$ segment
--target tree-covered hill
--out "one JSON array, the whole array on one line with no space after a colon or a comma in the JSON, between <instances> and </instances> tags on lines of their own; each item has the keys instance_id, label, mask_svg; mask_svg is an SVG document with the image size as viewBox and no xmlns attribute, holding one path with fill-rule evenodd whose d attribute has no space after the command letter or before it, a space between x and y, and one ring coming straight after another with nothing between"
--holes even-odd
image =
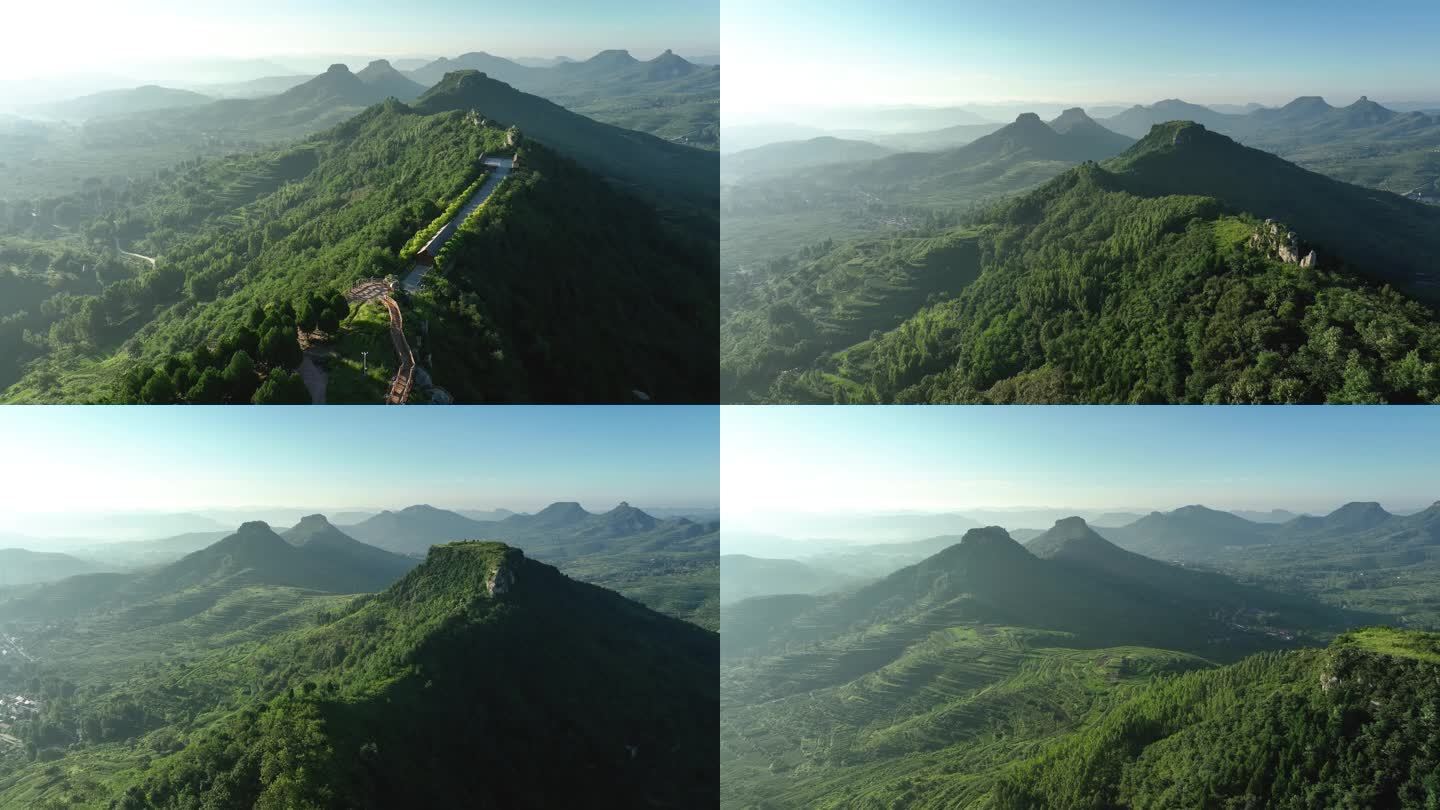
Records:
<instances>
[{"instance_id":1,"label":"tree-covered hill","mask_svg":"<svg viewBox=\"0 0 1440 810\"><path fill-rule=\"evenodd\" d=\"M1108 158L1123 150L1130 141L1090 121L1088 126L1078 126L1083 110L1056 121L1066 132L1056 131L1033 113L1022 114L1016 121L959 146L931 151L906 151L874 159L808 166L801 161L787 173L778 170L722 186L721 204L724 220L721 236L722 287L748 283L765 263L794 252L799 247L829 239L848 241L856 237L880 234L902 239L925 235L935 220L953 224L956 212L1039 185L1081 161Z\"/></svg>"},{"instance_id":2,"label":"tree-covered hill","mask_svg":"<svg viewBox=\"0 0 1440 810\"><path fill-rule=\"evenodd\" d=\"M346 306L342 293L358 280L410 271L398 252L480 177L480 154L513 151L512 134L465 108L424 114L390 99L305 142L280 150L188 164L124 193L104 190L66 200L76 243L105 254L118 245L157 260L153 267L124 258L125 273L95 281L83 256L75 294L56 296L0 326L7 356L34 358L23 381L2 378L8 400L46 402L264 402L309 400L294 371L301 360L295 328L321 326L334 337L328 402L379 402L396 365L384 311ZM406 321L410 342L435 369L435 382L463 401L633 401L639 392L661 401L714 401L714 375L702 379L690 349L714 344L714 257L714 212L690 201L684 179L664 215L522 134L523 158L466 233ZM638 166L649 149L704 154L610 127L630 147L629 159ZM554 107L553 118L605 127L528 96L521 108L505 107L526 125L529 106ZM367 86L356 76L336 73L333 84ZM461 98L432 93L427 99L460 105ZM652 172L647 178L664 189L670 177ZM320 92L306 84L290 92Z\"/></svg>"},{"instance_id":3,"label":"tree-covered hill","mask_svg":"<svg viewBox=\"0 0 1440 810\"><path fill-rule=\"evenodd\" d=\"M1085 529L1092 545L1107 547L1101 554L1076 557L1046 546L1076 546L1064 524L1039 545L1049 556L1036 556L998 527L970 530L959 543L869 585L834 595L759 597L722 609L722 655L729 659L776 657L754 668L753 689L773 697L798 689L845 682L890 660L938 628L962 623L1037 628L1067 633L1096 645L1135 643L1221 656L1268 642L1258 627L1278 621L1278 614L1235 621L1221 607L1237 610L1256 600L1222 577L1206 589L1201 579L1152 560L1126 563L1126 553ZM1318 610L1300 611L1301 603L1290 601L1287 618L1314 623ZM1169 580L1188 583L1185 588L1165 590L1159 583ZM742 622L731 625L724 615L734 609ZM772 621L763 615L765 606L780 612Z\"/></svg>"},{"instance_id":4,"label":"tree-covered hill","mask_svg":"<svg viewBox=\"0 0 1440 810\"><path fill-rule=\"evenodd\" d=\"M475 109L505 125L517 125L530 137L606 176L612 177L641 194L684 198L693 204L713 204L717 196L718 155L671 143L655 136L595 121L542 98L521 91L475 70L450 72L416 101L414 107L423 114Z\"/></svg>"},{"instance_id":5,"label":"tree-covered hill","mask_svg":"<svg viewBox=\"0 0 1440 810\"><path fill-rule=\"evenodd\" d=\"M475 521L453 512L422 505L382 513L345 530L358 539L400 554L423 556L432 545L451 541L484 538L502 540L534 558L555 565L570 576L615 590L652 608L714 630L719 625L719 523L700 523L684 518L659 519L624 502L606 513L590 513L574 502L558 502L532 515L512 515L498 521Z\"/></svg>"},{"instance_id":6,"label":"tree-covered hill","mask_svg":"<svg viewBox=\"0 0 1440 810\"><path fill-rule=\"evenodd\" d=\"M1440 638L1436 634L1370 629L1342 635L1327 649L1261 655L1227 667L1159 679L1114 707L1079 734L1044 751L1003 777L984 806L1005 810L1053 808L1267 807L1272 808L1359 807L1427 808L1440 802L1440 729L1434 716L1440 701Z\"/></svg>"},{"instance_id":7,"label":"tree-covered hill","mask_svg":"<svg viewBox=\"0 0 1440 810\"><path fill-rule=\"evenodd\" d=\"M626 806L691 807L713 799L716 774L715 634L648 610L607 590L578 583L500 543L458 543L433 548L426 562L380 594L333 604L301 626L194 658L158 663L137 678L97 691L77 692L49 714L95 734L83 734L57 762L53 754L0 779L0 806L66 800L85 806L189 808L377 808L409 806L547 807L593 800L597 795Z\"/></svg>"},{"instance_id":8,"label":"tree-covered hill","mask_svg":"<svg viewBox=\"0 0 1440 810\"><path fill-rule=\"evenodd\" d=\"M1031 193L998 204L963 226L900 240L866 240L796 253L732 284L725 292L722 331L722 397L724 401L1038 402L1428 402L1440 397L1440 336L1431 307L1389 285L1426 297L1435 283L1424 262L1432 243L1440 239L1440 211L1385 194L1336 183L1187 123L1157 125L1148 137L1106 164L1083 163Z\"/></svg>"},{"instance_id":9,"label":"tree-covered hill","mask_svg":"<svg viewBox=\"0 0 1440 810\"><path fill-rule=\"evenodd\" d=\"M1165 675L1210 668L1257 651L1295 647L1294 636L1345 627L1353 617L1303 598L1246 585L1219 574L1188 570L1123 551L1070 517L1022 547L997 527L969 531L960 543L872 584L837 595L769 595L724 605L721 629L721 790L723 807L924 808L983 807L1016 766L1106 719L1107 711Z\"/></svg>"},{"instance_id":10,"label":"tree-covered hill","mask_svg":"<svg viewBox=\"0 0 1440 810\"><path fill-rule=\"evenodd\" d=\"M124 627L182 622L211 609L235 593L256 587L288 588L317 593L349 594L371 592L384 588L414 566L415 560L355 541L328 524L321 516L313 516L281 536L261 521L245 523L236 532L166 565L129 572L84 574L17 592L0 604L0 620L88 620Z\"/></svg>"},{"instance_id":11,"label":"tree-covered hill","mask_svg":"<svg viewBox=\"0 0 1440 810\"><path fill-rule=\"evenodd\" d=\"M409 73L410 77L428 87L441 82L447 73L463 70L479 70L524 92L542 96L573 111L602 122L655 135L670 141L712 150L718 148L720 80L720 67L693 64L668 50L650 61L640 61L621 50L603 51L586 60L545 67L529 66L483 52L466 53L452 59L443 57Z\"/></svg>"}]
</instances>

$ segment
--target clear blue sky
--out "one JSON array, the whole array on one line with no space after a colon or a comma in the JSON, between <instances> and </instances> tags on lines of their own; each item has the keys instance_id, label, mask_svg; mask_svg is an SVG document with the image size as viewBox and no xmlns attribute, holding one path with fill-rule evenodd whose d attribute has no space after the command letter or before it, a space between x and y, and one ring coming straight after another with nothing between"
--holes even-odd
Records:
<instances>
[{"instance_id":1,"label":"clear blue sky","mask_svg":"<svg viewBox=\"0 0 1440 810\"><path fill-rule=\"evenodd\" d=\"M0 438L6 449L8 477L0 492L0 512L108 511L176 511L243 506L304 507L372 506L399 507L419 503L450 507L534 509L559 500L575 500L592 509L610 508L622 500L645 506L715 506L718 502L718 409L713 407L472 407L389 409L381 407L265 408L53 407L0 409Z\"/></svg>"},{"instance_id":2,"label":"clear blue sky","mask_svg":"<svg viewBox=\"0 0 1440 810\"><path fill-rule=\"evenodd\" d=\"M786 0L726 0L722 14L722 54L727 65L726 112L789 100L814 104L937 103L993 100L1149 102L1175 96L1198 102L1286 101L1298 95L1322 95L1346 104L1362 94L1382 100L1440 99L1440 3L1397 0L1376 3L1214 0L1195 2L1024 0L1009 2L958 0ZM809 93L796 93L789 76L804 75Z\"/></svg>"},{"instance_id":3,"label":"clear blue sky","mask_svg":"<svg viewBox=\"0 0 1440 810\"><path fill-rule=\"evenodd\" d=\"M53 70L125 72L137 64L191 60L319 54L371 54L388 58L419 55L453 55L478 49L505 56L569 56L582 59L606 48L634 49L638 55L669 49L692 54L718 51L719 0L545 0L492 4L445 0L251 0L242 3L206 0L72 0L63 5L63 21L56 18L57 6L40 3L5 3L0 9L0 78L23 78L38 64Z\"/></svg>"},{"instance_id":4,"label":"clear blue sky","mask_svg":"<svg viewBox=\"0 0 1440 810\"><path fill-rule=\"evenodd\" d=\"M1351 500L1377 500L1394 509L1427 505L1440 498L1440 408L1380 407L844 407L728 407L722 411L722 510L733 526L743 516L824 511L946 511L982 507L1173 508L1196 502L1220 508L1326 511Z\"/></svg>"}]
</instances>

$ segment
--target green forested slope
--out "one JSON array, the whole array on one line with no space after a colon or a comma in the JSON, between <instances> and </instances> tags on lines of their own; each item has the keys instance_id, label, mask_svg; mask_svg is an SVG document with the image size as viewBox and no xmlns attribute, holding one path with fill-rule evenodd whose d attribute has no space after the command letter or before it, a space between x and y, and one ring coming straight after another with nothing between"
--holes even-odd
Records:
<instances>
[{"instance_id":1,"label":"green forested slope","mask_svg":"<svg viewBox=\"0 0 1440 810\"><path fill-rule=\"evenodd\" d=\"M188 660L160 661L102 696L79 692L66 702L81 724L101 705L126 706L128 744L84 738L57 762L27 765L0 778L0 806L36 806L43 801L83 807L288 808L425 806L546 807L604 795L621 804L687 807L714 795L716 754L715 635L655 613L606 590L573 581L499 543L462 543L434 548L427 562L382 593L337 604L304 626ZM567 778L547 778L558 766Z\"/></svg>"},{"instance_id":2,"label":"green forested slope","mask_svg":"<svg viewBox=\"0 0 1440 810\"><path fill-rule=\"evenodd\" d=\"M1435 714L1440 701L1440 637L1373 628L1339 637L1329 649L1262 655L1225 668L1158 680L1108 712L1085 731L1015 770L998 784L991 808L1106 808L1267 807L1274 808L1361 807L1428 808L1440 802L1440 729Z\"/></svg>"},{"instance_id":3,"label":"green forested slope","mask_svg":"<svg viewBox=\"0 0 1440 810\"><path fill-rule=\"evenodd\" d=\"M1354 617L1307 599L1238 583L1222 575L1184 569L1122 551L1071 517L1032 541L1037 557L994 528L969 531L962 542L922 562L848 594L766 596L726 605L721 616L721 806L733 808L919 808L992 807L999 796L1034 788L1032 807L1129 807L1122 804L1075 805L1024 769L1077 747L1159 683L1192 682L1206 674L1177 676L1261 651L1297 647L1296 635L1315 638L1351 624ZM1086 761L1074 773L1107 784L1119 779ZM1148 807L1199 807L1205 803L1180 801Z\"/></svg>"},{"instance_id":4,"label":"green forested slope","mask_svg":"<svg viewBox=\"0 0 1440 810\"><path fill-rule=\"evenodd\" d=\"M884 330L858 341L853 331L814 343L834 311L846 312L856 284L845 284L856 251L874 255L866 280L904 271L926 259L876 241L796 256L750 282L729 304L722 326L722 386L725 401L1047 402L1431 402L1440 396L1440 334L1430 307L1386 285L1391 281L1423 296L1432 280L1423 260L1440 230L1440 211L1378 192L1344 186L1227 141L1195 126L1165 125L1111 163L1081 165L1028 195L997 205L970 225L935 236L942 240L974 239L978 265L950 271L938 283L964 288L926 306L882 295L866 304ZM1263 215L1297 228L1302 251L1318 246L1319 267L1302 267L1252 243Z\"/></svg>"},{"instance_id":5,"label":"green forested slope","mask_svg":"<svg viewBox=\"0 0 1440 810\"><path fill-rule=\"evenodd\" d=\"M69 243L107 253L115 244L158 259L153 267L126 258L130 270L49 300L39 315L28 309L0 332L18 358L36 357L22 380L4 379L7 400L27 402L208 402L289 401L306 396L293 372L300 359L293 328L318 324L339 335L329 402L374 401L393 367L384 315L346 308L339 294L359 279L409 271L396 252L479 176L479 155L507 150L511 135L496 126L482 126L463 100L451 99L454 110L422 114L391 99L318 136L283 150L186 164L124 192L99 191L68 200L75 227ZM450 375L435 381L477 400L633 399L635 390L672 401L714 400L714 377L701 381L677 354L713 338L713 291L696 280L713 276L713 217L684 190L663 216L536 143L525 142L525 154L483 223L498 232L479 240L496 278L483 280L475 263L430 298L424 316L407 318L412 344L423 343L426 319L432 321L439 346L431 353ZM692 151L611 127L620 141L634 135L627 158L638 166L648 149ZM522 122L536 104L552 107L567 121L602 127L542 100L505 89L529 106L512 110ZM379 382L361 376L358 351L371 349ZM506 303L501 308L477 299L481 292ZM427 103L439 104L449 96L432 91ZM598 315L586 307L601 300L606 308ZM646 179L665 185L652 168Z\"/></svg>"}]
</instances>

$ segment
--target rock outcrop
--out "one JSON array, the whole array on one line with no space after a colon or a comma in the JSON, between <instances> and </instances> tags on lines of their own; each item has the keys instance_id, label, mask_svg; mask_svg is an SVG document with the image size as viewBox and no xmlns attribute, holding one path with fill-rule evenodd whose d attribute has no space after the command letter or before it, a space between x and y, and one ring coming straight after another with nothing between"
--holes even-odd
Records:
<instances>
[{"instance_id":1,"label":"rock outcrop","mask_svg":"<svg viewBox=\"0 0 1440 810\"><path fill-rule=\"evenodd\" d=\"M1314 250L1302 253L1302 249L1297 236L1294 232L1282 228L1281 224L1269 219L1251 236L1250 243L1256 248L1280 261L1306 268L1316 267L1319 257Z\"/></svg>"},{"instance_id":2,"label":"rock outcrop","mask_svg":"<svg viewBox=\"0 0 1440 810\"><path fill-rule=\"evenodd\" d=\"M493 597L507 593L514 584L516 579L512 570L507 565L503 564L498 565L485 584L489 595Z\"/></svg>"}]
</instances>

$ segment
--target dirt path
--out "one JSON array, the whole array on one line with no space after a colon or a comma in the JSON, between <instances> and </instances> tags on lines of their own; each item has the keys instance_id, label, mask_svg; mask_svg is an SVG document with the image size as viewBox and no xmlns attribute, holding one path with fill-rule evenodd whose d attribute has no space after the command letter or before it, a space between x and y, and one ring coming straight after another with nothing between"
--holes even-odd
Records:
<instances>
[{"instance_id":1,"label":"dirt path","mask_svg":"<svg viewBox=\"0 0 1440 810\"><path fill-rule=\"evenodd\" d=\"M155 258L144 256L139 254L128 252L121 249L117 236L114 240L116 251L122 255L129 257L139 259L148 262L152 268L155 266Z\"/></svg>"},{"instance_id":2,"label":"dirt path","mask_svg":"<svg viewBox=\"0 0 1440 810\"><path fill-rule=\"evenodd\" d=\"M312 404L319 405L326 404L326 389L328 378L326 374L315 361L320 354L317 350L307 350L303 352L301 363L298 371L312 399Z\"/></svg>"}]
</instances>

